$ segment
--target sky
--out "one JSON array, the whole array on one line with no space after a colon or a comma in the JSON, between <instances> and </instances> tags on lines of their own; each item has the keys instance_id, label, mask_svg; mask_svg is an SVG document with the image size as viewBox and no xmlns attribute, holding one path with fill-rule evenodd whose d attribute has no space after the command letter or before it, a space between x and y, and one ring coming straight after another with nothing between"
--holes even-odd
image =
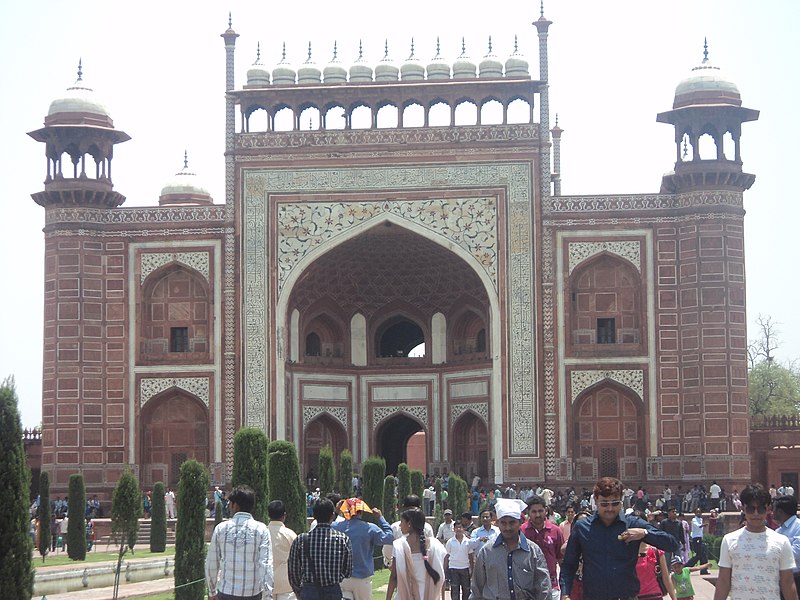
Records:
<instances>
[{"instance_id":1,"label":"sky","mask_svg":"<svg viewBox=\"0 0 800 600\"><path fill-rule=\"evenodd\" d=\"M468 55L477 62L486 54L488 37L492 35L494 54L503 60L513 51L514 35L531 65L532 76L538 79L538 40L531 22L539 17L540 3L504 0L489 3L407 0L394 6L360 1L307 0L294 12L292 3L206 0L154 2L32 0L0 3L0 52L4 82L0 99L0 207L0 377L15 376L23 426L37 426L41 418L44 211L29 196L43 189L46 165L44 146L25 134L41 127L51 101L61 96L76 78L78 60L82 59L84 81L108 107L116 125L133 139L115 148L113 167L115 189L127 197L126 206L156 206L161 187L182 167L185 149L191 166L219 204L224 201L224 45L219 35L227 28L229 10L236 33L236 86L243 84L260 42L262 63L271 67L280 60L282 42L286 42L287 60L295 64L305 61L310 40L313 60L322 68L330 59L335 40L340 61L347 67L357 57L359 39L363 42L364 58L374 65L382 58L385 39L392 58L402 64L414 38L417 57L424 62L433 57L438 35L445 60L457 59L463 35ZM672 126L655 123L656 113L671 109L675 86L702 60L704 38L708 39L709 59L739 85L744 106L762 111L758 122L744 124L741 145L745 172L757 174L755 184L745 195L748 323L752 337L757 316L770 316L780 329L779 360L800 359L800 314L795 304L798 295L796 223L800 222L799 201L787 186L794 173L800 127L796 106L798 87L796 60L800 55L800 41L793 28L800 19L800 3L795 0L680 0L643 2L639 0L545 0L545 16L553 21L549 37L551 120L557 112L562 129L562 194L657 193L663 173L672 169L675 155Z\"/></svg>"}]
</instances>

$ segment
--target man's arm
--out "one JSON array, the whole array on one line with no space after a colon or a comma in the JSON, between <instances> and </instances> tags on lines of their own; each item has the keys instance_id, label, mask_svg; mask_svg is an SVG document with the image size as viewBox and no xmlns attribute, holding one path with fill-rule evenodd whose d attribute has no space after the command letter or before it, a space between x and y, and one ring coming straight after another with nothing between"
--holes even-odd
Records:
<instances>
[{"instance_id":1,"label":"man's arm","mask_svg":"<svg viewBox=\"0 0 800 600\"><path fill-rule=\"evenodd\" d=\"M443 523L439 525L436 535L436 539L437 539L444 544L445 543L444 536L444 523Z\"/></svg>"},{"instance_id":2,"label":"man's arm","mask_svg":"<svg viewBox=\"0 0 800 600\"><path fill-rule=\"evenodd\" d=\"M273 592L274 584L273 559L271 545L271 536L265 525L262 534L261 543L259 549L259 554L261 563L264 570L264 578L263 587L265 600L271 600Z\"/></svg>"},{"instance_id":3,"label":"man's arm","mask_svg":"<svg viewBox=\"0 0 800 600\"><path fill-rule=\"evenodd\" d=\"M581 551L580 545L577 540L578 536L574 523L571 534L567 542L566 549L561 565L560 572L559 586L562 591L562 600L570 595L574 578L578 567Z\"/></svg>"},{"instance_id":4,"label":"man's arm","mask_svg":"<svg viewBox=\"0 0 800 600\"><path fill-rule=\"evenodd\" d=\"M295 593L299 595L299 590L301 586L302 568L302 550L301 546L306 535L301 533L293 542L290 548L287 564L289 581Z\"/></svg>"},{"instance_id":5,"label":"man's arm","mask_svg":"<svg viewBox=\"0 0 800 600\"><path fill-rule=\"evenodd\" d=\"M206 581L208 589L209 599L217 598L217 584L219 572L219 561L217 535L218 530L216 527L212 534L208 551L206 556L205 569Z\"/></svg>"},{"instance_id":6,"label":"man's arm","mask_svg":"<svg viewBox=\"0 0 800 600\"><path fill-rule=\"evenodd\" d=\"M714 600L727 600L731 586L731 577L732 569L728 567L719 567L719 572L717 582L715 587Z\"/></svg>"},{"instance_id":7,"label":"man's arm","mask_svg":"<svg viewBox=\"0 0 800 600\"><path fill-rule=\"evenodd\" d=\"M349 537L345 536L344 541L344 554L342 566L342 572L341 574L343 579L351 577L352 573L353 564L352 547Z\"/></svg>"},{"instance_id":8,"label":"man's arm","mask_svg":"<svg viewBox=\"0 0 800 600\"><path fill-rule=\"evenodd\" d=\"M551 600L552 595L551 580L549 571L546 560L540 548L535 544L531 544L531 549L532 567L534 578L534 586L532 592L536 600Z\"/></svg>"},{"instance_id":9,"label":"man's arm","mask_svg":"<svg viewBox=\"0 0 800 600\"><path fill-rule=\"evenodd\" d=\"M476 558L474 571L472 575L469 600L483 600L483 590L485 586L486 580L485 565L484 561L485 553L481 550Z\"/></svg>"},{"instance_id":10,"label":"man's arm","mask_svg":"<svg viewBox=\"0 0 800 600\"><path fill-rule=\"evenodd\" d=\"M792 569L780 570L780 587L783 598L798 598L798 592L795 583Z\"/></svg>"},{"instance_id":11,"label":"man's arm","mask_svg":"<svg viewBox=\"0 0 800 600\"><path fill-rule=\"evenodd\" d=\"M373 509L373 513L378 517L378 521L377 526L371 524L370 531L374 546L375 545L391 545L394 540L394 534L391 526L382 515L379 509Z\"/></svg>"},{"instance_id":12,"label":"man's arm","mask_svg":"<svg viewBox=\"0 0 800 600\"><path fill-rule=\"evenodd\" d=\"M642 538L638 538L639 540L643 539L646 543L663 551L674 553L678 552L680 549L678 542L672 535L665 531L655 527L642 519L636 518L627 520L627 533L632 533L637 529L643 529L645 534ZM631 541L636 541L638 537L634 535Z\"/></svg>"}]
</instances>

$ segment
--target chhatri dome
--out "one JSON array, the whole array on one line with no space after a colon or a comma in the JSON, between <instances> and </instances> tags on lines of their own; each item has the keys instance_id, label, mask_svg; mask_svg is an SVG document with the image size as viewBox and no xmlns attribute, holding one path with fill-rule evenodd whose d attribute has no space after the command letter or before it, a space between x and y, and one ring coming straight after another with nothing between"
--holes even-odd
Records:
<instances>
[{"instance_id":1,"label":"chhatri dome","mask_svg":"<svg viewBox=\"0 0 800 600\"><path fill-rule=\"evenodd\" d=\"M741 98L739 90L736 84L728 78L720 68L712 65L708 58L707 39L704 43L704 57L700 65L693 68L691 75L679 83L676 88L673 109L689 106L721 105L742 106Z\"/></svg>"},{"instance_id":2,"label":"chhatri dome","mask_svg":"<svg viewBox=\"0 0 800 600\"><path fill-rule=\"evenodd\" d=\"M159 202L159 206L177 206L175 205L187 206L208 205L213 204L213 199L205 186L200 183L196 174L191 171L188 166L188 155L185 151L183 169L174 175L172 179L165 184L161 191Z\"/></svg>"},{"instance_id":3,"label":"chhatri dome","mask_svg":"<svg viewBox=\"0 0 800 600\"><path fill-rule=\"evenodd\" d=\"M270 72L268 68L261 63L260 52L260 41L257 46L257 56L256 60L247 72L247 86L267 86L270 82Z\"/></svg>"},{"instance_id":4,"label":"chhatri dome","mask_svg":"<svg viewBox=\"0 0 800 600\"><path fill-rule=\"evenodd\" d=\"M113 121L106 106L97 99L93 89L87 86L83 80L82 63L79 59L78 72L78 77L74 84L66 90L65 95L52 101L45 119L45 125L89 125L113 128Z\"/></svg>"}]
</instances>

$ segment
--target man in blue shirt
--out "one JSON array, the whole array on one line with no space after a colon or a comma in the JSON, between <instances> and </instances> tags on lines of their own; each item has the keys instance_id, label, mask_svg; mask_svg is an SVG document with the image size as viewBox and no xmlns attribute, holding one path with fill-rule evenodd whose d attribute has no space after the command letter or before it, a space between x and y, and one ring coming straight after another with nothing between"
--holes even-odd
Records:
<instances>
[{"instance_id":1,"label":"man in blue shirt","mask_svg":"<svg viewBox=\"0 0 800 600\"><path fill-rule=\"evenodd\" d=\"M800 521L797 517L798 504L794 497L789 495L785 495L779 497L773 501L774 518L781 524L775 531L789 538L795 561L795 567L793 570L793 576L798 591L800 592Z\"/></svg>"},{"instance_id":2,"label":"man in blue shirt","mask_svg":"<svg viewBox=\"0 0 800 600\"><path fill-rule=\"evenodd\" d=\"M574 578L579 565L583 560L583 596L585 600L635 600L639 590L639 582L636 572L636 566L641 540L666 552L678 552L678 543L670 534L654 527L635 515L621 515L623 485L617 478L603 477L595 485L593 495L598 509L593 515L573 524L561 568L560 586L562 591L562 600L569 600Z\"/></svg>"},{"instance_id":3,"label":"man in blue shirt","mask_svg":"<svg viewBox=\"0 0 800 600\"><path fill-rule=\"evenodd\" d=\"M331 528L346 534L350 540L352 548L353 562L352 575L342 581L341 586L343 592L349 592L354 600L372 600L372 594L371 579L374 573L373 547L382 545L393 544L394 536L391 526L383 517L380 510L376 508L372 509L359 498L350 498L340 502L337 507L345 518L342 522L334 522ZM370 512L377 517L378 525L366 522L361 518L363 512Z\"/></svg>"}]
</instances>

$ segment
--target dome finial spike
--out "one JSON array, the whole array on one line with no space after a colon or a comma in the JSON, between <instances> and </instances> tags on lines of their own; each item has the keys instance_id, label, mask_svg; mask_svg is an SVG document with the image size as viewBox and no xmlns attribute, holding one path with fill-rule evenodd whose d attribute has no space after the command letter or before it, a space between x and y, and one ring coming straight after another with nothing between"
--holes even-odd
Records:
<instances>
[{"instance_id":1,"label":"dome finial spike","mask_svg":"<svg viewBox=\"0 0 800 600\"><path fill-rule=\"evenodd\" d=\"M491 55L492 53L492 37L493 36L489 35L488 42L488 54Z\"/></svg>"},{"instance_id":2,"label":"dome finial spike","mask_svg":"<svg viewBox=\"0 0 800 600\"><path fill-rule=\"evenodd\" d=\"M438 59L440 58L440 40L439 36L437 36L436 41L436 54L435 58Z\"/></svg>"},{"instance_id":3,"label":"dome finial spike","mask_svg":"<svg viewBox=\"0 0 800 600\"><path fill-rule=\"evenodd\" d=\"M412 60L414 59L415 51L414 37L412 36L411 40L411 44L410 55L408 60Z\"/></svg>"},{"instance_id":4,"label":"dome finial spike","mask_svg":"<svg viewBox=\"0 0 800 600\"><path fill-rule=\"evenodd\" d=\"M683 142L683 149L682 158L685 159L688 155L688 147L687 140L688 136L684 135Z\"/></svg>"},{"instance_id":5,"label":"dome finial spike","mask_svg":"<svg viewBox=\"0 0 800 600\"><path fill-rule=\"evenodd\" d=\"M704 57L703 62L707 62L708 60L708 50L707 37L704 37L704 51L703 53Z\"/></svg>"},{"instance_id":6,"label":"dome finial spike","mask_svg":"<svg viewBox=\"0 0 800 600\"><path fill-rule=\"evenodd\" d=\"M358 61L362 61L363 59L363 46L361 38L359 41L359 50Z\"/></svg>"},{"instance_id":7,"label":"dome finial spike","mask_svg":"<svg viewBox=\"0 0 800 600\"><path fill-rule=\"evenodd\" d=\"M185 148L184 155L184 169L188 169L188 152Z\"/></svg>"},{"instance_id":8,"label":"dome finial spike","mask_svg":"<svg viewBox=\"0 0 800 600\"><path fill-rule=\"evenodd\" d=\"M518 37L516 33L514 36L514 54L517 54L518 52Z\"/></svg>"},{"instance_id":9,"label":"dome finial spike","mask_svg":"<svg viewBox=\"0 0 800 600\"><path fill-rule=\"evenodd\" d=\"M308 46L308 51L307 62L310 63L312 58L312 48L311 41L309 41Z\"/></svg>"},{"instance_id":10,"label":"dome finial spike","mask_svg":"<svg viewBox=\"0 0 800 600\"><path fill-rule=\"evenodd\" d=\"M78 78L77 76L77 81L82 81L82 58L79 58L78 70L77 72Z\"/></svg>"},{"instance_id":11,"label":"dome finial spike","mask_svg":"<svg viewBox=\"0 0 800 600\"><path fill-rule=\"evenodd\" d=\"M229 11L228 26L229 29L232 29L232 15L231 11Z\"/></svg>"},{"instance_id":12,"label":"dome finial spike","mask_svg":"<svg viewBox=\"0 0 800 600\"><path fill-rule=\"evenodd\" d=\"M336 62L337 60L337 56L338 52L337 47L337 41L334 41L333 57L332 62Z\"/></svg>"},{"instance_id":13,"label":"dome finial spike","mask_svg":"<svg viewBox=\"0 0 800 600\"><path fill-rule=\"evenodd\" d=\"M281 62L285 62L286 58L286 43L284 40L282 47L282 55Z\"/></svg>"},{"instance_id":14,"label":"dome finial spike","mask_svg":"<svg viewBox=\"0 0 800 600\"><path fill-rule=\"evenodd\" d=\"M260 61L260 42L257 42L257 58L256 63L259 63Z\"/></svg>"},{"instance_id":15,"label":"dome finial spike","mask_svg":"<svg viewBox=\"0 0 800 600\"><path fill-rule=\"evenodd\" d=\"M386 38L385 41L385 51L384 60L388 60L388 53L389 55L388 46L388 38Z\"/></svg>"},{"instance_id":16,"label":"dome finial spike","mask_svg":"<svg viewBox=\"0 0 800 600\"><path fill-rule=\"evenodd\" d=\"M462 49L461 53L460 58L462 58L466 57L466 50L465 41L465 37L462 36Z\"/></svg>"},{"instance_id":17,"label":"dome finial spike","mask_svg":"<svg viewBox=\"0 0 800 600\"><path fill-rule=\"evenodd\" d=\"M555 127L558 127L558 113L556 113L555 116Z\"/></svg>"},{"instance_id":18,"label":"dome finial spike","mask_svg":"<svg viewBox=\"0 0 800 600\"><path fill-rule=\"evenodd\" d=\"M541 0L540 5L540 17L543 18L544 18L544 0Z\"/></svg>"}]
</instances>

